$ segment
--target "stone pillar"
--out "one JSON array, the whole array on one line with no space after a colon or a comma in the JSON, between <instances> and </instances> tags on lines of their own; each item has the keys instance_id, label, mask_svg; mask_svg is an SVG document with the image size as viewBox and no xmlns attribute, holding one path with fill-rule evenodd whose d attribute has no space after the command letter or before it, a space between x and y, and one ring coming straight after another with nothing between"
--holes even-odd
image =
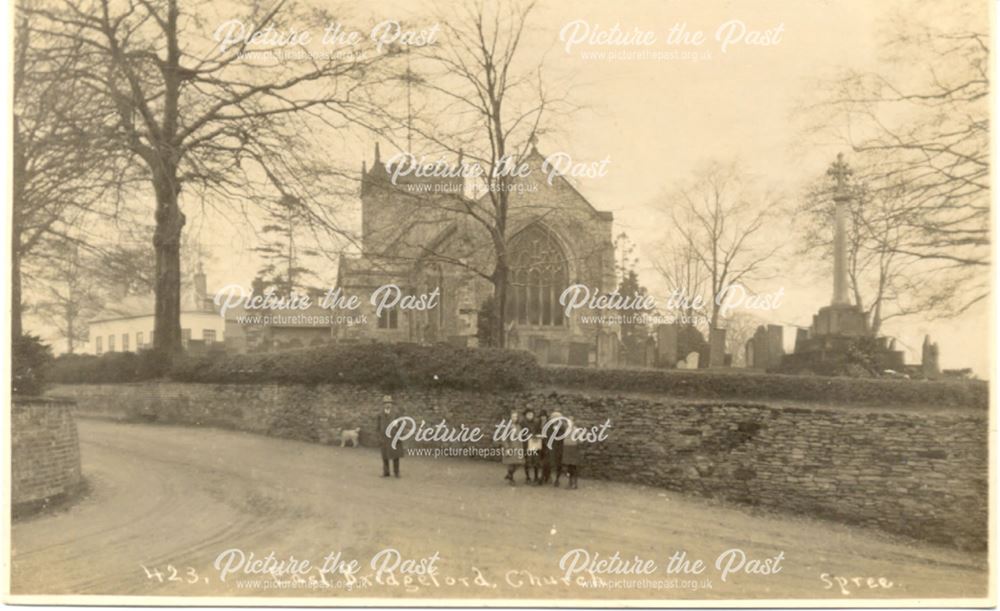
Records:
<instances>
[{"instance_id":1,"label":"stone pillar","mask_svg":"<svg viewBox=\"0 0 1000 611\"><path fill-rule=\"evenodd\" d=\"M835 199L836 205L836 222L834 250L834 291L832 305L849 305L848 285L846 259L846 209L847 199L836 195Z\"/></svg>"},{"instance_id":2,"label":"stone pillar","mask_svg":"<svg viewBox=\"0 0 1000 611\"><path fill-rule=\"evenodd\" d=\"M835 205L834 267L834 289L832 301L832 305L850 305L850 299L848 290L846 232L847 205L850 200L850 196L847 186L847 180L852 172L843 159L844 154L840 153L828 173L836 182L835 193L833 197Z\"/></svg>"},{"instance_id":3,"label":"stone pillar","mask_svg":"<svg viewBox=\"0 0 1000 611\"><path fill-rule=\"evenodd\" d=\"M709 332L709 367L725 367L725 342L726 330L713 328Z\"/></svg>"},{"instance_id":4,"label":"stone pillar","mask_svg":"<svg viewBox=\"0 0 1000 611\"><path fill-rule=\"evenodd\" d=\"M657 366L663 368L673 368L681 357L678 353L678 333L676 324L661 324L657 326L656 336L657 348Z\"/></svg>"}]
</instances>

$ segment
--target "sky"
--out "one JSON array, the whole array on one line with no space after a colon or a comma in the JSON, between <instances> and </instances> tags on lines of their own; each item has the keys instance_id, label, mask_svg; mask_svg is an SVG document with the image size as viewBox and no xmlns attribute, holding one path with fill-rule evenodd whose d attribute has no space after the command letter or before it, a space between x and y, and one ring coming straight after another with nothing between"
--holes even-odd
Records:
<instances>
[{"instance_id":1,"label":"sky","mask_svg":"<svg viewBox=\"0 0 1000 611\"><path fill-rule=\"evenodd\" d=\"M664 195L685 182L706 159L737 160L764 185L780 190L793 205L806 183L821 175L844 147L812 140L797 122L795 111L812 93L817 79L845 66L861 70L879 68L877 34L898 2L802 0L707 1L633 0L628 3L586 0L564 3L540 0L523 43L524 61L543 63L546 76L562 86L578 110L560 119L537 143L543 155L560 150L585 163L609 159L605 176L572 179L581 192L598 208L615 214L615 234L624 231L638 245L640 282L661 295L664 287L653 265L671 231ZM943 368L971 367L981 376L988 375L990 342L988 304L981 304L958 318L947 320L908 319L885 328L907 352L907 362L918 362L924 333L939 342ZM755 287L762 291L784 289L783 307L761 316L763 320L807 327L818 308L829 303L832 290L831 261L801 261L792 255L796 231L789 219L777 218L770 229L774 242L789 245L779 260L782 274ZM188 207L189 233L213 254L206 263L210 287L249 282L260 265L251 251L256 239L253 232L230 220ZM363 160L371 165L375 135L359 130L347 134L329 150L331 161L359 170ZM357 17L363 20L391 19L428 22L424 4L379 2ZM655 43L643 46L589 44L585 39L566 49L566 38L587 28L596 38L616 26L621 32L655 37ZM600 58L587 53L644 50L685 51L696 58ZM704 33L701 46L668 44L670 29ZM734 33L744 26L746 35L723 49L715 34L727 22ZM206 24L227 18L225 4L203 9ZM320 274L332 279L333 262ZM383 140L383 158L392 146ZM746 44L750 38L771 44ZM795 330L785 329L789 343Z\"/></svg>"}]
</instances>

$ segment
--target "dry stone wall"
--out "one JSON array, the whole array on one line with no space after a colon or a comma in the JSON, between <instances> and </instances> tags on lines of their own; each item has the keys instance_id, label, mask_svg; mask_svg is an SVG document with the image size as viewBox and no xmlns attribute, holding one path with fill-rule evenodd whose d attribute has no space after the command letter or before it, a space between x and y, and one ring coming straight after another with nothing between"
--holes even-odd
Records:
<instances>
[{"instance_id":1,"label":"dry stone wall","mask_svg":"<svg viewBox=\"0 0 1000 611\"><path fill-rule=\"evenodd\" d=\"M557 410L572 417L578 426L593 427L610 420L607 440L582 445L582 477L634 482L771 509L825 517L965 549L986 549L988 494L988 418L985 409L909 410L775 406L718 401L704 403L666 398L602 395L563 391L488 394L448 390L394 392L395 403L403 413L432 426L444 420L451 427L479 427L487 438L474 445L487 450L494 427L512 409ZM55 391L76 399L83 414L229 428L323 443L339 443L339 430L360 427L362 445L377 445L374 420L383 395L380 390L347 386L214 385L165 383L62 386ZM410 443L408 447L467 448L470 443Z\"/></svg>"}]
</instances>

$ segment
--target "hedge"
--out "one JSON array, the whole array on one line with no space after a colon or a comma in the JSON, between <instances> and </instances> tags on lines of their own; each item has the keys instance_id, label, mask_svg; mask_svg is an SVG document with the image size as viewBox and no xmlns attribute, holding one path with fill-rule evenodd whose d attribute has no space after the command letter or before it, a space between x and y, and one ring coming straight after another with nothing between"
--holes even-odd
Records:
<instances>
[{"instance_id":1,"label":"hedge","mask_svg":"<svg viewBox=\"0 0 1000 611\"><path fill-rule=\"evenodd\" d=\"M750 373L739 369L700 371L672 370L619 370L570 367L540 367L532 354L524 351L432 345L373 343L332 345L282 352L235 355L220 354L176 359L171 367L153 353L111 353L101 356L66 355L56 359L50 370L49 380L56 383L112 383L140 381L163 377L182 382L205 383L351 384L392 389L405 387L497 391L521 390L541 386L655 394L687 398L796 401L862 405L906 405L987 408L989 404L988 383L981 381L930 381Z\"/></svg>"},{"instance_id":2,"label":"hedge","mask_svg":"<svg viewBox=\"0 0 1000 611\"><path fill-rule=\"evenodd\" d=\"M101 356L89 355L65 354L58 357L48 366L45 377L48 382L69 384L74 383L118 383L142 381L161 377L166 374L169 364L153 352L110 352Z\"/></svg>"},{"instance_id":3,"label":"hedge","mask_svg":"<svg viewBox=\"0 0 1000 611\"><path fill-rule=\"evenodd\" d=\"M547 367L545 382L552 386L624 392L648 393L684 397L760 400L783 400L872 405L906 405L989 408L989 391L987 382L974 380L954 381L936 381L876 378L858 378L751 373L733 369L724 371L646 370L617 370L571 367Z\"/></svg>"},{"instance_id":4,"label":"hedge","mask_svg":"<svg viewBox=\"0 0 1000 611\"><path fill-rule=\"evenodd\" d=\"M203 383L351 384L392 388L408 387L501 390L521 390L542 377L540 368L531 353L510 350L461 348L448 345L430 345L375 343L330 345L284 352L232 355L221 354L198 357L179 357L168 367L152 353L109 353L102 356L65 356L57 359L50 373L50 381L58 383L111 383L141 381L164 376L176 381Z\"/></svg>"}]
</instances>

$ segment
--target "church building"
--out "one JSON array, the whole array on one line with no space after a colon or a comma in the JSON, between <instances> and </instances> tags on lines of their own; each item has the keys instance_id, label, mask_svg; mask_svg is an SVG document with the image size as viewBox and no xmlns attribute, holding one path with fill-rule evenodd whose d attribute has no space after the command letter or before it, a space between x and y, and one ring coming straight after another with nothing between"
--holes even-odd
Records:
<instances>
[{"instance_id":1,"label":"church building","mask_svg":"<svg viewBox=\"0 0 1000 611\"><path fill-rule=\"evenodd\" d=\"M344 294L358 295L362 302L362 322L335 326L335 334L340 341L446 342L463 346L476 346L481 316L488 316L494 288L489 279L495 260L494 238L489 229L495 216L489 193L475 193L459 171L419 177L383 162L377 143L372 167L363 166L361 186L362 230L361 255L340 258L337 283ZM617 326L591 317L599 313L582 308L567 316L558 298L572 284L585 284L591 291L610 292L616 289L611 212L596 209L566 178L553 172L534 144L522 162L529 170L511 178L505 242L510 268L506 302L505 330L507 347L533 351L542 363L608 367L618 361ZM376 316L371 294L386 285L396 285L403 294L430 294L437 288L440 297L429 311L389 309Z\"/></svg>"}]
</instances>

